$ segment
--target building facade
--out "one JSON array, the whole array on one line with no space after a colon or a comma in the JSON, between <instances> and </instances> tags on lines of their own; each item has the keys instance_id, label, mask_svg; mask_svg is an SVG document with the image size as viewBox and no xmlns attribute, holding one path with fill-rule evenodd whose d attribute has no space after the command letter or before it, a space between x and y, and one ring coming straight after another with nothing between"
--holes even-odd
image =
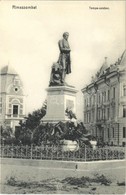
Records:
<instances>
[{"instance_id":1,"label":"building facade","mask_svg":"<svg viewBox=\"0 0 126 195\"><path fill-rule=\"evenodd\" d=\"M98 139L100 139L105 143L109 145L117 145L124 146L126 143L126 51L125 51L115 64L108 66L107 64L107 60L105 57L105 61L100 69L94 77L92 77L92 81L85 87L82 90L84 101L84 122L85 126L91 133L94 136Z\"/></svg>"},{"instance_id":2,"label":"building facade","mask_svg":"<svg viewBox=\"0 0 126 195\"><path fill-rule=\"evenodd\" d=\"M25 97L24 93L23 84L18 74L9 66L6 66L2 68L0 72L0 78L1 84L0 89L1 87L0 96L0 126L8 126L12 128L13 132L17 129L15 128L19 128L19 121L23 119L25 115Z\"/></svg>"}]
</instances>

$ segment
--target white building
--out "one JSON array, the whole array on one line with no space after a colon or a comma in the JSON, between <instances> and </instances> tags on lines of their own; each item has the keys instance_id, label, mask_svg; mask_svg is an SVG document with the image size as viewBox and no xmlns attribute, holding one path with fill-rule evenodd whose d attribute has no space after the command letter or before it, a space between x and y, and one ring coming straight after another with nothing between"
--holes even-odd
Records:
<instances>
[{"instance_id":1,"label":"white building","mask_svg":"<svg viewBox=\"0 0 126 195\"><path fill-rule=\"evenodd\" d=\"M102 138L102 140L110 145L125 145L126 143L126 51L125 51L115 64L109 65L107 63L106 59L100 70L97 73L92 79L91 83L87 84L89 85L85 87L82 90L83 95L84 99L84 123L87 128L94 136L98 138Z\"/></svg>"},{"instance_id":2,"label":"white building","mask_svg":"<svg viewBox=\"0 0 126 195\"><path fill-rule=\"evenodd\" d=\"M15 132L15 129L19 127L19 121L23 119L25 115L25 97L24 93L23 84L18 74L9 66L6 66L2 68L0 72L0 89L1 87L0 96L0 126L4 125L11 127Z\"/></svg>"}]
</instances>

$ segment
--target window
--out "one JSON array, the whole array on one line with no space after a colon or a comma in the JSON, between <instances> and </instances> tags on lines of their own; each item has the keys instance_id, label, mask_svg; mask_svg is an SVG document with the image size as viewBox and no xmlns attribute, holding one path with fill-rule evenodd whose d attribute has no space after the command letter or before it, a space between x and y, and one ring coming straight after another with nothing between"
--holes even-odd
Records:
<instances>
[{"instance_id":1,"label":"window","mask_svg":"<svg viewBox=\"0 0 126 195\"><path fill-rule=\"evenodd\" d=\"M88 124L88 112L87 115L86 121Z\"/></svg>"},{"instance_id":2,"label":"window","mask_svg":"<svg viewBox=\"0 0 126 195\"><path fill-rule=\"evenodd\" d=\"M98 100L99 98L99 104L100 102L100 95L99 93Z\"/></svg>"},{"instance_id":3,"label":"window","mask_svg":"<svg viewBox=\"0 0 126 195\"><path fill-rule=\"evenodd\" d=\"M98 121L100 118L100 109L98 109Z\"/></svg>"},{"instance_id":4,"label":"window","mask_svg":"<svg viewBox=\"0 0 126 195\"><path fill-rule=\"evenodd\" d=\"M113 120L115 117L116 112L115 114L116 111L115 106L112 107L112 111L111 116Z\"/></svg>"},{"instance_id":5,"label":"window","mask_svg":"<svg viewBox=\"0 0 126 195\"><path fill-rule=\"evenodd\" d=\"M104 108L104 111L103 116L105 120L106 118L106 110Z\"/></svg>"},{"instance_id":6,"label":"window","mask_svg":"<svg viewBox=\"0 0 126 195\"><path fill-rule=\"evenodd\" d=\"M0 115L2 112L2 97L0 97Z\"/></svg>"},{"instance_id":7,"label":"window","mask_svg":"<svg viewBox=\"0 0 126 195\"><path fill-rule=\"evenodd\" d=\"M86 98L85 100L85 108L86 106Z\"/></svg>"},{"instance_id":8,"label":"window","mask_svg":"<svg viewBox=\"0 0 126 195\"><path fill-rule=\"evenodd\" d=\"M108 100L110 100L110 90L108 90Z\"/></svg>"},{"instance_id":9,"label":"window","mask_svg":"<svg viewBox=\"0 0 126 195\"><path fill-rule=\"evenodd\" d=\"M87 118L87 123L89 123L89 113L88 111Z\"/></svg>"},{"instance_id":10,"label":"window","mask_svg":"<svg viewBox=\"0 0 126 195\"><path fill-rule=\"evenodd\" d=\"M112 134L114 139L114 126L112 129Z\"/></svg>"},{"instance_id":11,"label":"window","mask_svg":"<svg viewBox=\"0 0 126 195\"><path fill-rule=\"evenodd\" d=\"M104 102L106 102L106 90L104 93Z\"/></svg>"},{"instance_id":12,"label":"window","mask_svg":"<svg viewBox=\"0 0 126 195\"><path fill-rule=\"evenodd\" d=\"M18 105L13 105L13 115L18 115Z\"/></svg>"},{"instance_id":13,"label":"window","mask_svg":"<svg viewBox=\"0 0 126 195\"><path fill-rule=\"evenodd\" d=\"M126 127L123 127L123 138L126 138Z\"/></svg>"},{"instance_id":14,"label":"window","mask_svg":"<svg viewBox=\"0 0 126 195\"><path fill-rule=\"evenodd\" d=\"M89 103L88 102L88 96L87 99L87 107Z\"/></svg>"},{"instance_id":15,"label":"window","mask_svg":"<svg viewBox=\"0 0 126 195\"><path fill-rule=\"evenodd\" d=\"M87 113L87 124L89 121L89 113Z\"/></svg>"},{"instance_id":16,"label":"window","mask_svg":"<svg viewBox=\"0 0 126 195\"><path fill-rule=\"evenodd\" d=\"M126 96L126 85L124 85L123 88L123 96Z\"/></svg>"},{"instance_id":17,"label":"window","mask_svg":"<svg viewBox=\"0 0 126 195\"><path fill-rule=\"evenodd\" d=\"M94 104L94 94L92 97L92 102L91 103L93 107Z\"/></svg>"},{"instance_id":18,"label":"window","mask_svg":"<svg viewBox=\"0 0 126 195\"><path fill-rule=\"evenodd\" d=\"M91 106L91 96L89 99L89 106Z\"/></svg>"},{"instance_id":19,"label":"window","mask_svg":"<svg viewBox=\"0 0 126 195\"><path fill-rule=\"evenodd\" d=\"M104 92L102 92L102 104L104 101Z\"/></svg>"},{"instance_id":20,"label":"window","mask_svg":"<svg viewBox=\"0 0 126 195\"><path fill-rule=\"evenodd\" d=\"M95 94L93 97L93 105L95 105Z\"/></svg>"},{"instance_id":21,"label":"window","mask_svg":"<svg viewBox=\"0 0 126 195\"><path fill-rule=\"evenodd\" d=\"M103 103L106 102L106 92L104 92L106 91L102 92L102 101Z\"/></svg>"},{"instance_id":22,"label":"window","mask_svg":"<svg viewBox=\"0 0 126 195\"><path fill-rule=\"evenodd\" d=\"M109 119L110 115L110 110L111 109L107 108L107 119Z\"/></svg>"},{"instance_id":23,"label":"window","mask_svg":"<svg viewBox=\"0 0 126 195\"><path fill-rule=\"evenodd\" d=\"M92 122L94 122L94 109L92 112Z\"/></svg>"},{"instance_id":24,"label":"window","mask_svg":"<svg viewBox=\"0 0 126 195\"><path fill-rule=\"evenodd\" d=\"M0 103L0 113L2 113L2 103Z\"/></svg>"},{"instance_id":25,"label":"window","mask_svg":"<svg viewBox=\"0 0 126 195\"><path fill-rule=\"evenodd\" d=\"M96 138L98 134L97 128L96 126Z\"/></svg>"},{"instance_id":26,"label":"window","mask_svg":"<svg viewBox=\"0 0 126 195\"><path fill-rule=\"evenodd\" d=\"M102 109L102 121L104 118L104 109Z\"/></svg>"},{"instance_id":27,"label":"window","mask_svg":"<svg viewBox=\"0 0 126 195\"><path fill-rule=\"evenodd\" d=\"M123 108L123 117L126 117L126 105L124 105Z\"/></svg>"},{"instance_id":28,"label":"window","mask_svg":"<svg viewBox=\"0 0 126 195\"><path fill-rule=\"evenodd\" d=\"M115 100L115 87L113 87L113 97Z\"/></svg>"},{"instance_id":29,"label":"window","mask_svg":"<svg viewBox=\"0 0 126 195\"><path fill-rule=\"evenodd\" d=\"M108 139L110 136L109 127L108 130Z\"/></svg>"},{"instance_id":30,"label":"window","mask_svg":"<svg viewBox=\"0 0 126 195\"><path fill-rule=\"evenodd\" d=\"M89 124L91 121L91 113L89 111Z\"/></svg>"},{"instance_id":31,"label":"window","mask_svg":"<svg viewBox=\"0 0 126 195\"><path fill-rule=\"evenodd\" d=\"M86 124L86 112L84 115L84 120Z\"/></svg>"}]
</instances>

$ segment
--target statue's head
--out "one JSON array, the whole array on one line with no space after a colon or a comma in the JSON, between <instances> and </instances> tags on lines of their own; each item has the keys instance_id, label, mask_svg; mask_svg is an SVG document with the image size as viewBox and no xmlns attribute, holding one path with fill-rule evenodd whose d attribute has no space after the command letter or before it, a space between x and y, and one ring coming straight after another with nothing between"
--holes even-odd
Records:
<instances>
[{"instance_id":1,"label":"statue's head","mask_svg":"<svg viewBox=\"0 0 126 195\"><path fill-rule=\"evenodd\" d=\"M64 32L63 34L63 38L67 40L69 36L69 33L68 32Z\"/></svg>"}]
</instances>

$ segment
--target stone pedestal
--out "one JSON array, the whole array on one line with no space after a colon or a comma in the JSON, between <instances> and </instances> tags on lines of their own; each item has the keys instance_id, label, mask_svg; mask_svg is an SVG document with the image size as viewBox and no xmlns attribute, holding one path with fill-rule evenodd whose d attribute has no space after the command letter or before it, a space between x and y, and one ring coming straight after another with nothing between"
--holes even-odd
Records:
<instances>
[{"instance_id":1,"label":"stone pedestal","mask_svg":"<svg viewBox=\"0 0 126 195\"><path fill-rule=\"evenodd\" d=\"M41 120L44 122L53 122L64 121L69 120L67 116L65 111L67 108L70 109L76 114L76 93L78 92L74 87L66 86L51 86L46 89L47 91L47 111L45 117Z\"/></svg>"}]
</instances>

